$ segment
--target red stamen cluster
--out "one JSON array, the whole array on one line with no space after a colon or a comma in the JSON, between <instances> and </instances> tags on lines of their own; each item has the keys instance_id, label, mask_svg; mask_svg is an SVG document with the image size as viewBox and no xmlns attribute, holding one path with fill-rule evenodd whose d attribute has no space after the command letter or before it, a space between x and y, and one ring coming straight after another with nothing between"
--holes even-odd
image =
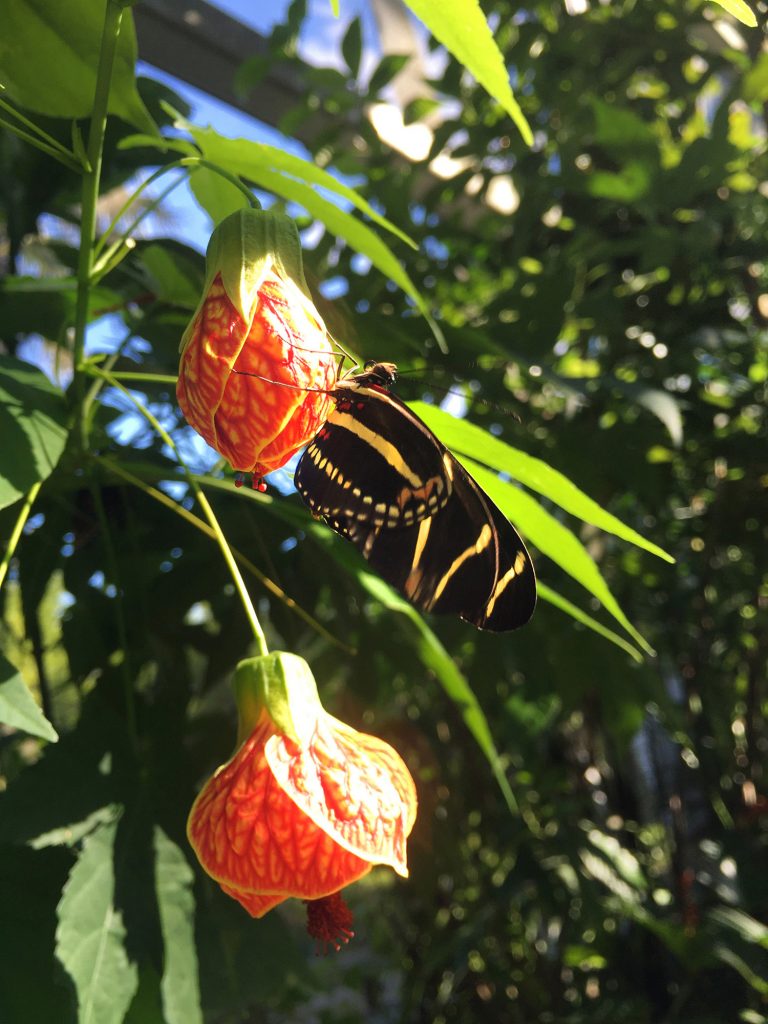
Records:
<instances>
[{"instance_id":1,"label":"red stamen cluster","mask_svg":"<svg viewBox=\"0 0 768 1024\"><path fill-rule=\"evenodd\" d=\"M340 893L336 893L315 901L305 901L307 908L307 933L318 942L318 955L327 955L330 945L337 952L355 936L351 927L353 922L352 913Z\"/></svg>"}]
</instances>

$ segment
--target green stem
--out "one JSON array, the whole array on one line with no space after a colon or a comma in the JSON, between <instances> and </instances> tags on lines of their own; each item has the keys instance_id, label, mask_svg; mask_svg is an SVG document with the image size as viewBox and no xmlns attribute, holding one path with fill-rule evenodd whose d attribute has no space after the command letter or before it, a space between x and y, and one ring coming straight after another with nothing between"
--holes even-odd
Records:
<instances>
[{"instance_id":1,"label":"green stem","mask_svg":"<svg viewBox=\"0 0 768 1024\"><path fill-rule=\"evenodd\" d=\"M154 383L172 385L176 385L178 379L178 375L174 375L126 371L117 372L111 373L112 378L116 380L135 381L141 383Z\"/></svg>"},{"instance_id":2,"label":"green stem","mask_svg":"<svg viewBox=\"0 0 768 1024\"><path fill-rule=\"evenodd\" d=\"M65 147L56 139L44 130L35 122L27 117L19 110L0 96L0 108L8 113L41 139L46 142L53 148L57 149L61 154L74 159L74 154Z\"/></svg>"},{"instance_id":3,"label":"green stem","mask_svg":"<svg viewBox=\"0 0 768 1024\"><path fill-rule=\"evenodd\" d=\"M0 117L0 122L7 128L35 146L41 148L73 170L79 173L83 170L83 166L77 159L76 155L38 125L1 97L0 98L0 109L6 112L20 122L29 132Z\"/></svg>"},{"instance_id":4,"label":"green stem","mask_svg":"<svg viewBox=\"0 0 768 1024\"><path fill-rule=\"evenodd\" d=\"M269 653L265 635L260 624L243 579L232 552L206 496L195 480L192 474L188 473L190 483L208 521L215 534L224 558L239 594L245 611L250 623L260 655L265 655Z\"/></svg>"},{"instance_id":5,"label":"green stem","mask_svg":"<svg viewBox=\"0 0 768 1024\"><path fill-rule=\"evenodd\" d=\"M42 485L42 481L38 481L31 488L27 494L8 542L0 567L0 588L3 583L13 556L32 507Z\"/></svg>"},{"instance_id":6,"label":"green stem","mask_svg":"<svg viewBox=\"0 0 768 1024\"><path fill-rule=\"evenodd\" d=\"M236 561L213 510L194 476L187 466L173 439L150 411L143 406L137 399L110 374L105 372L98 367L91 365L88 369L89 373L100 377L123 394L136 408L173 452L181 467L193 492L197 499L214 534L238 592L253 633L260 654L266 655L268 651L266 639Z\"/></svg>"},{"instance_id":7,"label":"green stem","mask_svg":"<svg viewBox=\"0 0 768 1024\"><path fill-rule=\"evenodd\" d=\"M228 171L216 164L203 158L197 157L188 157L180 159L179 164L184 167L189 167L193 169L200 168L207 168L228 181L242 192L251 207L256 209L260 209L261 205L256 197L250 189L244 184L238 176Z\"/></svg>"},{"instance_id":8,"label":"green stem","mask_svg":"<svg viewBox=\"0 0 768 1024\"><path fill-rule=\"evenodd\" d=\"M52 158L57 160L69 169L78 173L82 173L83 167L75 159L70 156L66 156L59 150L51 146L30 132L5 120L0 117L0 127L3 127L12 132L18 137Z\"/></svg>"},{"instance_id":9,"label":"green stem","mask_svg":"<svg viewBox=\"0 0 768 1024\"><path fill-rule=\"evenodd\" d=\"M110 88L123 10L114 0L107 0L87 150L89 168L83 176L81 220L81 235L77 277L78 285L75 321L74 362L75 375L74 388L79 410L85 393L85 378L81 370L84 354L96 224L96 214L100 183L103 146L106 127ZM78 422L81 444L85 446L84 425L79 411Z\"/></svg>"}]
</instances>

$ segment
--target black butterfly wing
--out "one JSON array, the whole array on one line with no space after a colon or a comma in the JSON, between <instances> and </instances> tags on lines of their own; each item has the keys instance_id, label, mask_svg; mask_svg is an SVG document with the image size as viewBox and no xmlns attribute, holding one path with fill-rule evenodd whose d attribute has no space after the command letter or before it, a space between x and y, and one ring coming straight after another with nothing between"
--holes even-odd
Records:
<instances>
[{"instance_id":1,"label":"black butterfly wing","mask_svg":"<svg viewBox=\"0 0 768 1024\"><path fill-rule=\"evenodd\" d=\"M489 513L495 534L495 543L498 553L496 574L492 588L484 605L470 613L461 616L482 629L501 632L521 627L529 621L535 609L537 598L535 573L530 555L515 528L473 479L462 470Z\"/></svg>"},{"instance_id":2,"label":"black butterfly wing","mask_svg":"<svg viewBox=\"0 0 768 1024\"><path fill-rule=\"evenodd\" d=\"M314 515L341 522L363 523L370 527L390 527L418 522L443 507L450 497L452 486L450 455L428 428L398 399L383 389L358 385L351 381L345 385L343 381L335 392L336 406L299 461L295 475L296 488Z\"/></svg>"},{"instance_id":3,"label":"black butterfly wing","mask_svg":"<svg viewBox=\"0 0 768 1024\"><path fill-rule=\"evenodd\" d=\"M372 567L415 606L429 612L457 614L480 629L501 632L518 628L530 620L536 601L535 575L530 557L516 530L471 477L448 452L453 481L452 495L441 510L411 525L372 527L359 521L329 520L329 525L356 545Z\"/></svg>"}]
</instances>

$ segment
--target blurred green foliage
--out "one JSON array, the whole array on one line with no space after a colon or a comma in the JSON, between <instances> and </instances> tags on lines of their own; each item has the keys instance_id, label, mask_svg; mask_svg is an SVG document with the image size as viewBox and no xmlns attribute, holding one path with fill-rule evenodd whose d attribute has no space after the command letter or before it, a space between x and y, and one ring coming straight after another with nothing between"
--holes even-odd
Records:
<instances>
[{"instance_id":1,"label":"blurred green foliage","mask_svg":"<svg viewBox=\"0 0 768 1024\"><path fill-rule=\"evenodd\" d=\"M308 101L284 126L289 135L303 122L318 164L354 175L358 193L420 246L387 240L446 335L446 353L404 294L327 229L306 256L311 278L339 282L343 298L318 304L335 334L363 357L392 359L417 376L400 394L440 403L448 386L461 395L471 421L564 474L605 509L676 557L674 566L545 504L586 546L625 613L658 654L640 662L543 601L528 628L500 638L386 603L342 541L309 520L293 497L263 498L219 486L208 491L228 539L321 625L316 629L248 576L271 645L306 656L332 713L395 744L414 774L421 798L406 883L381 870L348 891L358 935L338 957L316 959L296 904L254 922L197 869L183 834L186 813L202 780L230 754L236 728L228 678L251 638L214 543L112 467L193 507L168 450L110 388L95 409L89 458L69 448L30 478L23 466L11 502L35 479L44 479L2 589L0 688L26 680L61 739L47 745L7 725L0 731L0 1020L13 1024L45 1022L359 1022L681 1022L699 1024L768 1020L768 788L766 784L768 641L768 331L766 61L759 32L720 33L721 10L697 4L616 2L571 17L560 2L542 0L515 12L502 0L484 4L535 143L528 149L505 112L451 60L411 104L408 116L428 118L433 140L428 157L409 160L381 141L364 112L398 70L391 60L360 82L360 29L350 28L343 49L350 75L306 65L286 43L301 27L299 4L268 58L300 75ZM6 131L0 138L1 247L0 332L5 353L68 373L79 179ZM202 258L176 241L141 241L92 293L91 321L109 311L122 339L114 370L174 374L179 340L203 276ZM114 118L108 125L103 184L117 190L139 170L175 158L146 145L119 148L135 128ZM484 711L517 811L512 814L449 689L463 679ZM197 455L168 384L156 383L141 396L193 461ZM607 618L553 559L538 555L543 582L602 622ZM68 419L47 394L32 447L41 465ZM161 86L140 80L132 105L167 126ZM458 166L444 179L428 165L447 145ZM18 501L0 510L0 537L9 538L20 513ZM50 119L43 126L64 146L71 142L69 121ZM57 233L43 230L42 213L57 218ZM198 198L220 202L209 180ZM500 181L509 204L494 207Z\"/></svg>"}]
</instances>

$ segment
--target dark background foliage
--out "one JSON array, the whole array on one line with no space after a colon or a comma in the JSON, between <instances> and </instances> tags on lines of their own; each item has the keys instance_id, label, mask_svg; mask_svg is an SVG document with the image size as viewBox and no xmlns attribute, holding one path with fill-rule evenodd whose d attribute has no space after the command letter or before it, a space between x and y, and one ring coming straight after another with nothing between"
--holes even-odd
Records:
<instances>
[{"instance_id":1,"label":"dark background foliage","mask_svg":"<svg viewBox=\"0 0 768 1024\"><path fill-rule=\"evenodd\" d=\"M342 279L343 298L318 302L332 329L362 356L392 359L420 373L400 394L440 401L449 385L466 396L471 420L560 470L600 504L676 557L674 566L551 509L579 533L629 618L658 652L640 663L544 601L526 629L499 639L446 619L428 623L484 708L518 805L512 814L460 711L442 689L429 637L412 617L375 600L344 544L310 521L292 495L263 500L226 485L208 492L228 539L324 627L319 632L248 577L272 646L305 655L333 714L394 743L413 771L421 798L407 883L381 871L349 891L358 936L338 957L316 959L296 905L254 922L195 867L184 836L185 816L200 782L231 753L235 718L227 680L250 638L218 549L210 540L109 467L109 460L147 485L176 480L170 491L191 509L169 450L107 389L94 417L92 458L68 448L38 497L2 593L2 652L35 691L62 738L47 746L9 727L0 734L0 1019L8 1022L77 1021L65 923L93 932L64 901L92 878L113 957L102 977L117 1006L124 991L129 1023L201 1019L174 1009L168 992L195 996L195 964L205 1022L685 1022L764 1021L768 1012L768 810L765 775L768 560L766 173L766 61L760 32L741 29L741 50L717 32L718 9L680 3L613 3L570 17L561 3L542 0L514 13L505 2L484 4L536 140L529 150L494 101L452 61L423 94L453 101L426 160L410 161L382 143L363 112L398 65L386 57L373 84L357 80L355 30L344 47L350 75L300 62L282 31L250 78L289 65L330 117L297 105L284 129L308 139L318 162L355 175L357 189L420 244L419 252L391 243L444 328L446 354L400 292L327 231L306 255L311 280ZM3 352L67 370L73 294L44 284L76 266L78 178L6 131L0 137L4 283L0 296ZM142 241L95 291L92 319L108 310L121 318L125 340L115 369L175 373L178 341L202 283L203 257L177 241ZM116 145L135 128L110 120L104 174L106 190L164 159L156 151ZM146 389L146 402L194 459L170 386ZM592 615L601 610L556 564L539 556L539 577ZM489 184L509 175L520 204L506 215L488 205ZM443 181L427 165L448 141L467 169ZM169 907L190 915L193 890L195 955L169 926ZM168 124L164 88L143 79L139 91L157 123ZM19 511L13 504L0 512L0 535L9 536ZM50 118L47 131L67 142L70 122ZM40 229L42 213L59 217L55 241ZM177 880L176 897L163 897L163 877ZM114 1008L93 1020L122 1020Z\"/></svg>"}]
</instances>

